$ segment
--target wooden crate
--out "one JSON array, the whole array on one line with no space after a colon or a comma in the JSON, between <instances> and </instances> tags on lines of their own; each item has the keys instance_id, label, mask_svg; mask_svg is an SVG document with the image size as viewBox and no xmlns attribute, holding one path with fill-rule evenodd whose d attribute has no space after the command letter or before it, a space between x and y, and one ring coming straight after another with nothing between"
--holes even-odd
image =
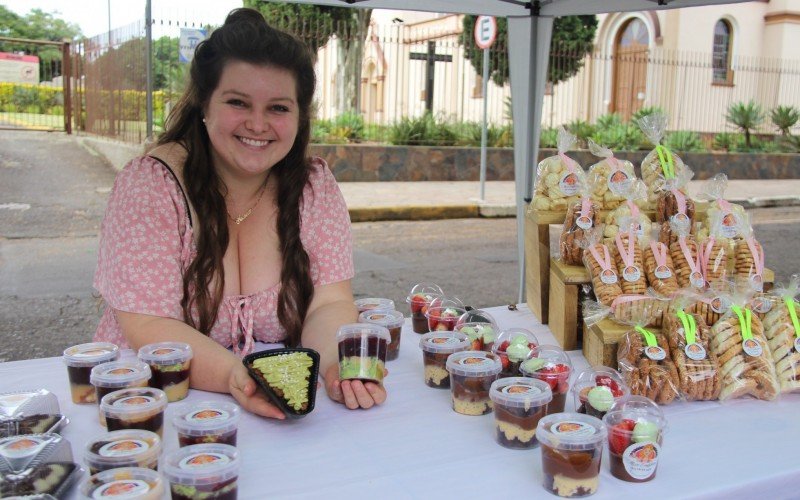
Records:
<instances>
[{"instance_id":1,"label":"wooden crate","mask_svg":"<svg viewBox=\"0 0 800 500\"><path fill-rule=\"evenodd\" d=\"M551 259L550 264L548 319L550 330L563 349L568 350L577 349L579 303L579 287L590 282L589 274L583 266L567 265L555 259Z\"/></svg>"},{"instance_id":2,"label":"wooden crate","mask_svg":"<svg viewBox=\"0 0 800 500\"><path fill-rule=\"evenodd\" d=\"M526 215L525 228L526 296L527 305L536 317L544 324L548 324L548 315L550 252L550 242L549 225L554 224L563 224L566 215L566 211L539 211L529 210Z\"/></svg>"}]
</instances>

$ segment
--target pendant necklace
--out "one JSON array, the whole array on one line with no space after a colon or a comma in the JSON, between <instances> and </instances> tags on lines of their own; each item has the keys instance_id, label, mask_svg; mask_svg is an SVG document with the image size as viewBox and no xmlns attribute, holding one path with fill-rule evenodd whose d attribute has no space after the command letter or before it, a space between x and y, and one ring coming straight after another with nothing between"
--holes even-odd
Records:
<instances>
[{"instance_id":1,"label":"pendant necklace","mask_svg":"<svg viewBox=\"0 0 800 500\"><path fill-rule=\"evenodd\" d=\"M245 212L235 217L228 211L226 206L226 213L235 224L239 225L243 222L249 217L260 202L263 196L264 192L266 188L266 183L265 183L255 203Z\"/></svg>"}]
</instances>

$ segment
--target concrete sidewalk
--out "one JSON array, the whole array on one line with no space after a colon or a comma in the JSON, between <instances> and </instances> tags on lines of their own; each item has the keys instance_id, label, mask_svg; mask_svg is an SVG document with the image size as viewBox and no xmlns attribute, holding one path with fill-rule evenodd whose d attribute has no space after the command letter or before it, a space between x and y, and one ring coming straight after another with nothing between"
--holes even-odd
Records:
<instances>
[{"instance_id":1,"label":"concrete sidewalk","mask_svg":"<svg viewBox=\"0 0 800 500\"><path fill-rule=\"evenodd\" d=\"M486 181L484 200L479 200L480 182L447 182L340 182L339 186L345 198L353 222L384 220L410 220L483 217L512 217L516 215L515 185L513 181ZM748 208L784 206L800 206L800 179L785 180L729 180L725 195L728 200ZM690 195L696 197L705 187L706 181L692 181L689 186Z\"/></svg>"}]
</instances>

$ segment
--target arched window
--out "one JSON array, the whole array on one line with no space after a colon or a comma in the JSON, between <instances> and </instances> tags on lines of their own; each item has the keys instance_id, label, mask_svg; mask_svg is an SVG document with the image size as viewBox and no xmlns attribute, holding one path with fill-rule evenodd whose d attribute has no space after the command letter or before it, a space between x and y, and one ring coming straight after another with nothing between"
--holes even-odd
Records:
<instances>
[{"instance_id":1,"label":"arched window","mask_svg":"<svg viewBox=\"0 0 800 500\"><path fill-rule=\"evenodd\" d=\"M731 68L732 29L730 23L725 20L719 20L716 24L714 29L713 48L713 83L732 83L733 75Z\"/></svg>"}]
</instances>

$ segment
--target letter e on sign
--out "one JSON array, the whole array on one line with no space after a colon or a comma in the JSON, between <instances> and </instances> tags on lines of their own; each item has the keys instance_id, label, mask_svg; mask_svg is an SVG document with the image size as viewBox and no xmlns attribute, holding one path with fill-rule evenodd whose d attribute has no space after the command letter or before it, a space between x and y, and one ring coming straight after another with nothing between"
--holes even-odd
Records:
<instances>
[{"instance_id":1,"label":"letter e on sign","mask_svg":"<svg viewBox=\"0 0 800 500\"><path fill-rule=\"evenodd\" d=\"M497 33L497 26L495 18L492 16L478 16L475 26L474 35L475 41L477 46L482 49L488 49L495 41Z\"/></svg>"}]
</instances>

